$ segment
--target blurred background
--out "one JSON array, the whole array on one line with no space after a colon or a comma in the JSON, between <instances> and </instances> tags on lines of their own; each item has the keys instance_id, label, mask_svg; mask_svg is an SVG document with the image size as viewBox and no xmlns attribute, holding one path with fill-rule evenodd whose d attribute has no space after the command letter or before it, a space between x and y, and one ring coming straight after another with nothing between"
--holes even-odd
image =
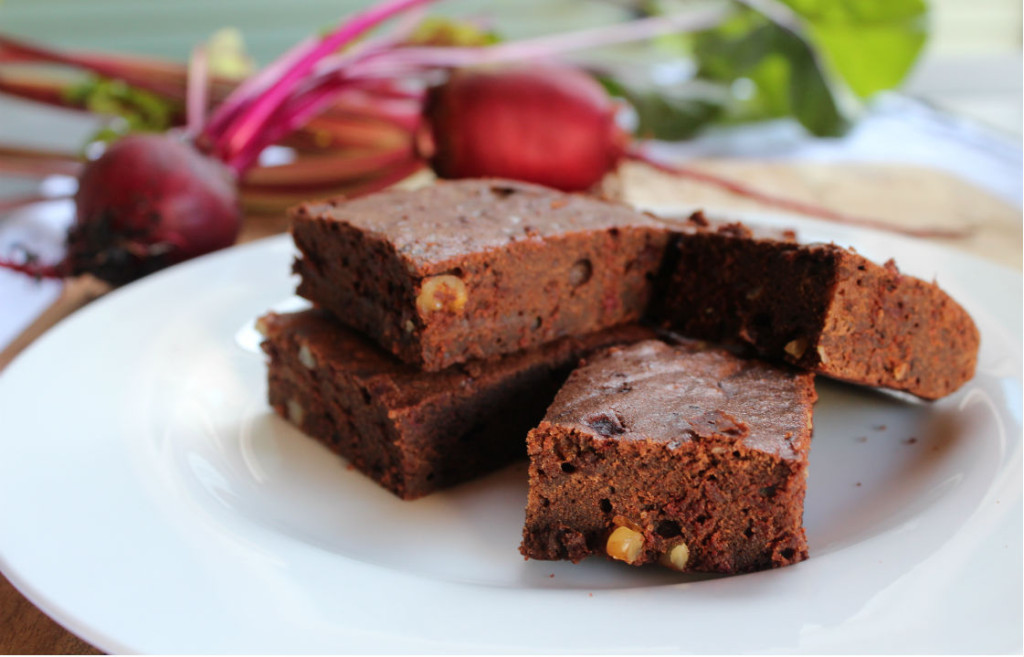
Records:
<instances>
[{"instance_id":1,"label":"blurred background","mask_svg":"<svg viewBox=\"0 0 1024 657\"><path fill-rule=\"evenodd\" d=\"M365 0L296 0L285 3L278 0L87 0L0 0L0 31L62 47L128 51L184 59L194 45L219 28L230 26L242 30L247 48L259 64L263 64L309 33L330 25L358 7L370 4ZM1020 139L1022 132L1022 21L1024 17L1021 0L930 0L931 14L930 41L903 90L938 107L980 120ZM475 13L491 14L505 37L518 37L606 23L619 19L628 3L611 0L452 0L436 5L436 13L464 16Z\"/></svg>"},{"instance_id":2,"label":"blurred background","mask_svg":"<svg viewBox=\"0 0 1024 657\"><path fill-rule=\"evenodd\" d=\"M942 108L984 121L1020 138L1024 119L1021 108L1022 86L1022 21L1024 17L1024 4L1018 0L933 0L932 40L905 88L906 92L930 101Z\"/></svg>"}]
</instances>

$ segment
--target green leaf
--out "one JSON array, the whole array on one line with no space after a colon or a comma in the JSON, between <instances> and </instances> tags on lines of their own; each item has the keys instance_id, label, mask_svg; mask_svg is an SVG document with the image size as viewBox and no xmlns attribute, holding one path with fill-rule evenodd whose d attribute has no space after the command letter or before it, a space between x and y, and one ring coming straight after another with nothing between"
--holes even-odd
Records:
<instances>
[{"instance_id":1,"label":"green leaf","mask_svg":"<svg viewBox=\"0 0 1024 657\"><path fill-rule=\"evenodd\" d=\"M124 134L135 132L164 132L170 128L174 117L181 110L176 104L150 92L129 85L121 81L102 77L94 76L68 90L67 95L69 101L97 114L118 117L121 121L101 129L94 137L93 141L111 141Z\"/></svg>"},{"instance_id":2,"label":"green leaf","mask_svg":"<svg viewBox=\"0 0 1024 657\"><path fill-rule=\"evenodd\" d=\"M698 33L694 41L694 53L698 63L700 76L719 81L728 82L748 75L768 56L776 51L777 29L764 17L754 12L745 10L738 12L714 28Z\"/></svg>"},{"instance_id":3,"label":"green leaf","mask_svg":"<svg viewBox=\"0 0 1024 657\"><path fill-rule=\"evenodd\" d=\"M692 137L708 124L718 119L723 110L721 103L708 98L695 95L684 95L676 91L654 88L644 88L605 76L598 78L609 93L626 100L635 110L638 123L634 132L639 138L672 141L684 140Z\"/></svg>"},{"instance_id":4,"label":"green leaf","mask_svg":"<svg viewBox=\"0 0 1024 657\"><path fill-rule=\"evenodd\" d=\"M832 90L829 79L821 67L812 48L791 31L756 11L744 8L718 26L698 34L694 45L699 77L730 85L737 93L727 115L732 121L755 120L793 116L811 133L820 136L839 136L848 129L850 122L843 114Z\"/></svg>"},{"instance_id":5,"label":"green leaf","mask_svg":"<svg viewBox=\"0 0 1024 657\"><path fill-rule=\"evenodd\" d=\"M895 88L903 81L917 59L927 39L927 5L925 0L778 0L790 8L804 20L810 40L820 53L830 69L840 76L853 92L863 99L879 91Z\"/></svg>"},{"instance_id":6,"label":"green leaf","mask_svg":"<svg viewBox=\"0 0 1024 657\"><path fill-rule=\"evenodd\" d=\"M799 122L813 134L820 136L831 136L844 134L850 127L850 120L844 116L832 91L825 73L821 69L812 50L806 43L790 33L785 33L781 38L791 68L788 89L790 105L792 112Z\"/></svg>"},{"instance_id":7,"label":"green leaf","mask_svg":"<svg viewBox=\"0 0 1024 657\"><path fill-rule=\"evenodd\" d=\"M484 29L475 22L435 16L430 16L421 21L407 41L408 45L427 46L474 47L490 45L496 43L501 40L496 32Z\"/></svg>"}]
</instances>

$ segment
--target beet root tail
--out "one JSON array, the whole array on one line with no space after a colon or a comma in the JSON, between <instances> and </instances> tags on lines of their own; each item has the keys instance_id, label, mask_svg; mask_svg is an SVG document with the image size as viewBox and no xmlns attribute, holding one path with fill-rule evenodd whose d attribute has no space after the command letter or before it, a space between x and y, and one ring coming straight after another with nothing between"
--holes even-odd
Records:
<instances>
[{"instance_id":1,"label":"beet root tail","mask_svg":"<svg viewBox=\"0 0 1024 657\"><path fill-rule=\"evenodd\" d=\"M64 279L71 273L66 260L48 264L39 263L37 257L33 254L28 254L22 262L0 258L0 268L6 269L30 276L38 280L45 279Z\"/></svg>"},{"instance_id":2,"label":"beet root tail","mask_svg":"<svg viewBox=\"0 0 1024 657\"><path fill-rule=\"evenodd\" d=\"M974 232L972 228L911 227L898 225L879 219L848 214L819 205L764 192L741 182L712 173L685 166L670 164L659 160L642 149L633 148L627 151L626 158L643 163L668 174L697 181L723 189L733 194L751 199L764 205L786 211L836 223L858 226L917 237L958 239L968 237Z\"/></svg>"}]
</instances>

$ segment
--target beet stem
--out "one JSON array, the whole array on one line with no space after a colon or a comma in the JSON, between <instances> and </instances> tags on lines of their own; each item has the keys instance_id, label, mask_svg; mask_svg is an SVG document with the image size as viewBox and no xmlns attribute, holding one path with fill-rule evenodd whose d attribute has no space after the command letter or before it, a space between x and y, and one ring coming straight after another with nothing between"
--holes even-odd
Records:
<instances>
[{"instance_id":1,"label":"beet stem","mask_svg":"<svg viewBox=\"0 0 1024 657\"><path fill-rule=\"evenodd\" d=\"M377 25L402 12L435 0L389 0L367 9L341 24L337 29L322 39L310 50L302 55L275 79L225 127L218 144L224 148L225 160L230 162L235 155L243 151L253 139L257 138L267 122L320 60L346 45Z\"/></svg>"},{"instance_id":2,"label":"beet stem","mask_svg":"<svg viewBox=\"0 0 1024 657\"><path fill-rule=\"evenodd\" d=\"M36 203L49 201L70 199L74 196L71 194L55 195L35 194L31 194L21 196L0 198L0 215L9 213L13 211Z\"/></svg>"},{"instance_id":3,"label":"beet stem","mask_svg":"<svg viewBox=\"0 0 1024 657\"><path fill-rule=\"evenodd\" d=\"M34 258L30 258L24 262L16 262L4 259L0 259L0 268L7 269L27 275L37 279L65 279L70 273L67 261L63 260L55 264L40 264L36 263Z\"/></svg>"},{"instance_id":4,"label":"beet stem","mask_svg":"<svg viewBox=\"0 0 1024 657\"><path fill-rule=\"evenodd\" d=\"M384 189L405 179L425 168L423 161L418 158L410 157L401 162L397 162L386 169L373 174L362 180L350 181L330 189L320 189L324 196L341 196L352 198L372 193ZM309 190L297 190L262 188L251 189L242 187L242 201L248 212L279 212L284 208L309 199Z\"/></svg>"},{"instance_id":5,"label":"beet stem","mask_svg":"<svg viewBox=\"0 0 1024 657\"><path fill-rule=\"evenodd\" d=\"M320 153L335 149L348 149L383 148L392 147L408 141L409 131L386 120L373 116L367 116L354 111L338 112L337 105L313 119L299 130L276 143L294 148L300 157L307 152Z\"/></svg>"},{"instance_id":6,"label":"beet stem","mask_svg":"<svg viewBox=\"0 0 1024 657\"><path fill-rule=\"evenodd\" d=\"M87 70L105 77L121 80L129 84L171 99L180 100L183 93L184 67L176 63L138 57L131 58L105 55L94 55L70 52L62 52L19 41L0 34L0 52L5 51L29 61L43 61Z\"/></svg>"},{"instance_id":7,"label":"beet stem","mask_svg":"<svg viewBox=\"0 0 1024 657\"><path fill-rule=\"evenodd\" d=\"M409 47L367 55L367 59L386 60L390 63L412 65L422 68L461 67L509 62L520 60L546 58L587 49L639 41L666 34L700 31L721 23L733 11L715 8L671 16L659 16L578 31L512 41L481 47Z\"/></svg>"},{"instance_id":8,"label":"beet stem","mask_svg":"<svg viewBox=\"0 0 1024 657\"><path fill-rule=\"evenodd\" d=\"M0 171L7 175L37 178L43 178L52 175L62 175L77 176L83 165L82 157L75 154L13 146L0 145Z\"/></svg>"},{"instance_id":9,"label":"beet stem","mask_svg":"<svg viewBox=\"0 0 1024 657\"><path fill-rule=\"evenodd\" d=\"M250 102L267 88L272 80L276 79L297 62L318 43L316 37L307 37L259 72L247 78L226 97L217 107L209 119L205 132L209 136L220 135L228 124L235 119Z\"/></svg>"},{"instance_id":10,"label":"beet stem","mask_svg":"<svg viewBox=\"0 0 1024 657\"><path fill-rule=\"evenodd\" d=\"M63 108L80 110L85 109L80 105L76 104L66 95L70 85L66 78L48 80L40 79L39 73L35 72L31 75L20 75L16 73L4 72L0 74L0 92L27 100Z\"/></svg>"},{"instance_id":11,"label":"beet stem","mask_svg":"<svg viewBox=\"0 0 1024 657\"><path fill-rule=\"evenodd\" d=\"M764 192L743 183L711 173L684 166L668 164L653 157L647 152L637 149L631 149L625 154L628 159L641 162L665 173L693 180L723 189L733 194L751 199L768 206L799 214L842 224L859 226L917 237L934 238L964 238L973 234L973 228L918 228L902 226L874 218L851 215L822 206Z\"/></svg>"},{"instance_id":12,"label":"beet stem","mask_svg":"<svg viewBox=\"0 0 1024 657\"><path fill-rule=\"evenodd\" d=\"M192 51L189 63L186 96L186 132L193 138L197 137L202 131L205 121L205 116L209 100L208 86L209 80L209 70L206 49L202 46L198 46Z\"/></svg>"},{"instance_id":13,"label":"beet stem","mask_svg":"<svg viewBox=\"0 0 1024 657\"><path fill-rule=\"evenodd\" d=\"M281 104L265 124L261 132L253 137L242 151L235 154L227 160L227 165L240 176L257 161L260 153L268 146L277 142L307 124L346 94L360 95L368 91L364 86L376 84L379 80L346 79L339 76L319 80L303 91L294 93ZM389 113L386 108L388 98L368 102L368 107L372 112L370 116L396 125L410 135L419 127L420 106L413 112L397 115Z\"/></svg>"},{"instance_id":14,"label":"beet stem","mask_svg":"<svg viewBox=\"0 0 1024 657\"><path fill-rule=\"evenodd\" d=\"M415 157L410 143L400 147L379 151L361 151L353 154L345 155L335 152L325 155L309 155L289 164L265 167L255 167L248 170L241 186L243 190L266 188L290 188L307 189L311 186L342 183L356 179L364 178L368 175L402 164Z\"/></svg>"}]
</instances>

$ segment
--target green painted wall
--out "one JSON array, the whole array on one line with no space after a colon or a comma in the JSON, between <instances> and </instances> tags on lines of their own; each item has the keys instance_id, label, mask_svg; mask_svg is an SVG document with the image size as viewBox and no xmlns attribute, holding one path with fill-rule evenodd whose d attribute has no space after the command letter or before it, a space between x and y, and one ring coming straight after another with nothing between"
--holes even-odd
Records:
<instances>
[{"instance_id":1,"label":"green painted wall","mask_svg":"<svg viewBox=\"0 0 1024 657\"><path fill-rule=\"evenodd\" d=\"M0 0L0 31L65 47L131 51L184 59L194 44L221 27L232 26L242 30L251 53L261 62L265 62L305 36L335 23L342 17L370 3L363 0ZM437 3L432 12L459 15L481 14L493 16L504 35L511 37L550 32L611 22L623 15L621 8L611 1L587 0L453 0Z\"/></svg>"}]
</instances>

